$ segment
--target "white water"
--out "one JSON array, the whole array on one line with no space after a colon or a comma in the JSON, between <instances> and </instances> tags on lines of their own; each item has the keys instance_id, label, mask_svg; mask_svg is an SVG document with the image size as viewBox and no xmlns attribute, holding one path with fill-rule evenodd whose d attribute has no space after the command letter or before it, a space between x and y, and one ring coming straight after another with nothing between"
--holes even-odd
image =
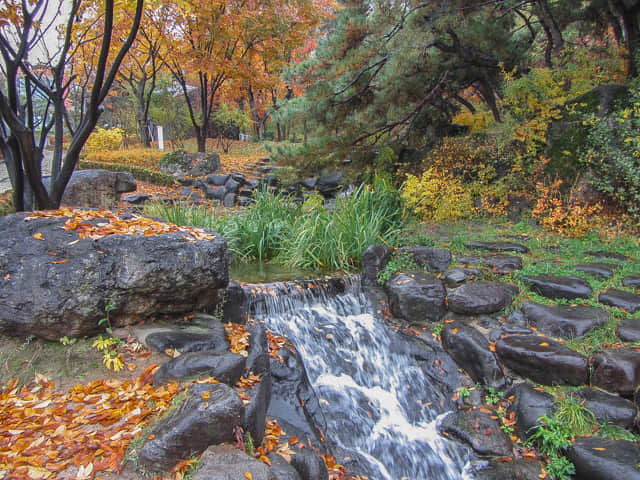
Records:
<instances>
[{"instance_id":1,"label":"white water","mask_svg":"<svg viewBox=\"0 0 640 480\"><path fill-rule=\"evenodd\" d=\"M266 296L266 304L256 316L267 328L288 338L302 356L311 383L318 397L328 422L327 437L362 459L367 471L357 473L369 475L372 480L454 480L468 478L464 471L468 453L460 446L440 436L436 429L437 417L445 412L443 393L423 373L423 368L429 368L409 355L405 344L411 340L396 333L381 321L375 319L356 285L343 294L334 297L303 295L296 299L286 296Z\"/></svg>"}]
</instances>

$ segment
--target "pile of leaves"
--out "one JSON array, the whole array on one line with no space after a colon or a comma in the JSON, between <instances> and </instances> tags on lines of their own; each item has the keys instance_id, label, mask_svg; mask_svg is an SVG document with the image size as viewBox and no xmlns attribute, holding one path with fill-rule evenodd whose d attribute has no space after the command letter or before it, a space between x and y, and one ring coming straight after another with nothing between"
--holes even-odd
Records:
<instances>
[{"instance_id":1,"label":"pile of leaves","mask_svg":"<svg viewBox=\"0 0 640 480\"><path fill-rule=\"evenodd\" d=\"M66 208L38 211L25 218L27 221L39 218L69 218L63 228L77 232L80 238L88 238L96 240L109 235L124 234L143 236L151 236L172 233L178 233L189 242L194 242L200 240L211 241L216 237L202 229L194 227L180 227L173 224L135 215L122 216L109 210L90 210ZM35 239L44 240L40 232L33 235ZM103 220L96 222L90 222L94 220Z\"/></svg>"},{"instance_id":2,"label":"pile of leaves","mask_svg":"<svg viewBox=\"0 0 640 480\"><path fill-rule=\"evenodd\" d=\"M152 417L162 413L172 405L172 401L179 390L178 383L171 383L158 388L151 386L157 365L151 365L136 381L100 380L73 387L65 394L55 392L51 381L38 374L30 385L19 387L14 379L0 389L0 474L4 478L46 479L72 477L80 480L93 478L99 472L118 472L130 441L143 430Z\"/></svg>"}]
</instances>

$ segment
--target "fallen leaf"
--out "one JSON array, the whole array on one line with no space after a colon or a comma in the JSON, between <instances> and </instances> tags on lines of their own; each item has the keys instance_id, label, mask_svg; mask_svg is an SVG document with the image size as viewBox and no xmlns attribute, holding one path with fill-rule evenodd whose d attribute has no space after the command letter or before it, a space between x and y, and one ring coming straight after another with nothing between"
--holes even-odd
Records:
<instances>
[{"instance_id":1,"label":"fallen leaf","mask_svg":"<svg viewBox=\"0 0 640 480\"><path fill-rule=\"evenodd\" d=\"M43 237L42 233L39 232L35 234L34 233L33 238L43 241L44 241L44 237Z\"/></svg>"},{"instance_id":2,"label":"fallen leaf","mask_svg":"<svg viewBox=\"0 0 640 480\"><path fill-rule=\"evenodd\" d=\"M244 477L248 480L252 480L253 477L252 476L250 472L244 472Z\"/></svg>"}]
</instances>

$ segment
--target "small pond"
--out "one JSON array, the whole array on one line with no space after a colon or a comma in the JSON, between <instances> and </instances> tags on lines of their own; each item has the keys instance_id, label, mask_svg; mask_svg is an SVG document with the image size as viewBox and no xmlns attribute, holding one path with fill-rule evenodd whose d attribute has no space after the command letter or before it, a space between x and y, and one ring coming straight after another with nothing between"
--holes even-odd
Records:
<instances>
[{"instance_id":1,"label":"small pond","mask_svg":"<svg viewBox=\"0 0 640 480\"><path fill-rule=\"evenodd\" d=\"M234 262L231 267L230 277L235 280L248 283L265 283L312 279L320 278L329 275L338 276L346 272L338 272L327 270L321 270L294 268L274 263L256 263Z\"/></svg>"}]
</instances>

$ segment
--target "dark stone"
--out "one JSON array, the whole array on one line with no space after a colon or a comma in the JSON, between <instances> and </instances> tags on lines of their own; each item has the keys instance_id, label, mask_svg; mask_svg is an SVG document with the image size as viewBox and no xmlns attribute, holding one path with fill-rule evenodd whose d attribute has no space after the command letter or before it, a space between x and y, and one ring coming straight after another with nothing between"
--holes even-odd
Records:
<instances>
[{"instance_id":1,"label":"dark stone","mask_svg":"<svg viewBox=\"0 0 640 480\"><path fill-rule=\"evenodd\" d=\"M439 249L422 246L416 246L414 247L403 247L398 250L398 254L408 254L420 268L434 272L444 272L451 265L452 257L450 250Z\"/></svg>"},{"instance_id":2,"label":"dark stone","mask_svg":"<svg viewBox=\"0 0 640 480\"><path fill-rule=\"evenodd\" d=\"M528 253L529 249L525 246L520 244L510 242L500 241L491 242L479 241L471 241L465 243L465 247L485 250L499 252L505 252Z\"/></svg>"},{"instance_id":3,"label":"dark stone","mask_svg":"<svg viewBox=\"0 0 640 480\"><path fill-rule=\"evenodd\" d=\"M200 454L210 445L225 442L234 442L234 429L241 424L243 409L242 401L233 389L223 384L194 384L189 388L186 399L174 412L155 427L139 451L138 459L141 465L154 472L171 470L178 462L195 454Z\"/></svg>"},{"instance_id":4,"label":"dark stone","mask_svg":"<svg viewBox=\"0 0 640 480\"><path fill-rule=\"evenodd\" d=\"M456 289L449 292L447 297L449 309L453 312L468 315L474 315L492 313L499 311L512 303L514 297L517 292L517 287L513 285L496 282L482 281L478 281L465 284Z\"/></svg>"},{"instance_id":5,"label":"dark stone","mask_svg":"<svg viewBox=\"0 0 640 480\"><path fill-rule=\"evenodd\" d=\"M202 200L203 196L199 193L191 188L184 188L179 191L179 195L183 197L185 197L189 200L194 202L198 202Z\"/></svg>"},{"instance_id":6,"label":"dark stone","mask_svg":"<svg viewBox=\"0 0 640 480\"><path fill-rule=\"evenodd\" d=\"M329 476L327 468L323 458L319 455L311 451L304 450L293 455L291 459L291 464L298 472L302 480L328 480Z\"/></svg>"},{"instance_id":7,"label":"dark stone","mask_svg":"<svg viewBox=\"0 0 640 480\"><path fill-rule=\"evenodd\" d=\"M633 313L640 310L640 294L637 294L616 289L611 289L600 294L598 298L598 301L603 304L623 309L629 313Z\"/></svg>"},{"instance_id":8,"label":"dark stone","mask_svg":"<svg viewBox=\"0 0 640 480\"><path fill-rule=\"evenodd\" d=\"M509 315L505 321L502 326L502 331L506 334L534 334L530 327L524 315L521 311L518 310L513 312Z\"/></svg>"},{"instance_id":9,"label":"dark stone","mask_svg":"<svg viewBox=\"0 0 640 480\"><path fill-rule=\"evenodd\" d=\"M529 285L531 290L543 296L553 299L564 299L589 298L592 293L592 289L587 281L579 277L571 276L547 276L539 275L537 276L523 276L522 281Z\"/></svg>"},{"instance_id":10,"label":"dark stone","mask_svg":"<svg viewBox=\"0 0 640 480\"><path fill-rule=\"evenodd\" d=\"M593 356L593 372L591 382L593 385L608 391L622 394L623 395L632 395L636 389L640 386L640 351L626 348L619 348L602 351Z\"/></svg>"},{"instance_id":11,"label":"dark stone","mask_svg":"<svg viewBox=\"0 0 640 480\"><path fill-rule=\"evenodd\" d=\"M507 462L501 461L495 462L491 462L487 465L485 464L478 468L473 470L475 480L537 480L550 478L546 473L545 464L536 460L512 459Z\"/></svg>"},{"instance_id":12,"label":"dark stone","mask_svg":"<svg viewBox=\"0 0 640 480\"><path fill-rule=\"evenodd\" d=\"M219 154L211 152L213 153L201 154L190 154L195 161L194 167L189 171L189 175L194 177L198 177L205 176L214 172L219 169L221 164Z\"/></svg>"},{"instance_id":13,"label":"dark stone","mask_svg":"<svg viewBox=\"0 0 640 480\"><path fill-rule=\"evenodd\" d=\"M613 276L616 265L611 264L599 263L586 263L584 264L580 264L575 266L575 270L579 271L599 277L606 279Z\"/></svg>"},{"instance_id":14,"label":"dark stone","mask_svg":"<svg viewBox=\"0 0 640 480\"><path fill-rule=\"evenodd\" d=\"M204 196L208 199L215 199L220 200L220 196L224 194L224 188L216 187L218 188L212 188L207 184L203 182L198 185L198 188L203 192Z\"/></svg>"},{"instance_id":15,"label":"dark stone","mask_svg":"<svg viewBox=\"0 0 640 480\"><path fill-rule=\"evenodd\" d=\"M389 298L390 309L394 316L412 322L430 321L435 322L440 320L446 314L445 297L445 291L442 281L434 276L420 272L407 272L394 275L384 286L386 292Z\"/></svg>"},{"instance_id":16,"label":"dark stone","mask_svg":"<svg viewBox=\"0 0 640 480\"><path fill-rule=\"evenodd\" d=\"M589 362L586 357L549 338L536 335L511 335L501 338L496 344L496 352L500 361L506 366L521 375L542 384L549 385L583 385L588 381Z\"/></svg>"},{"instance_id":17,"label":"dark stone","mask_svg":"<svg viewBox=\"0 0 640 480\"><path fill-rule=\"evenodd\" d=\"M194 184L195 180L194 178L190 177L181 177L176 179L179 184L183 186L191 186Z\"/></svg>"},{"instance_id":18,"label":"dark stone","mask_svg":"<svg viewBox=\"0 0 640 480\"><path fill-rule=\"evenodd\" d=\"M230 322L240 324L245 324L248 318L249 312L249 294L240 283L234 280L231 280L224 292L224 297L222 303L223 314L222 316L225 322Z\"/></svg>"},{"instance_id":19,"label":"dark stone","mask_svg":"<svg viewBox=\"0 0 640 480\"><path fill-rule=\"evenodd\" d=\"M638 411L632 401L616 396L597 389L586 387L574 392L577 397L584 400L584 404L595 416L598 421L602 423L612 423L628 429L632 428Z\"/></svg>"},{"instance_id":20,"label":"dark stone","mask_svg":"<svg viewBox=\"0 0 640 480\"><path fill-rule=\"evenodd\" d=\"M261 375L270 372L269 351L267 334L265 329L260 323L256 323L247 327L250 337L250 344L246 364L246 368L247 372L251 372L257 375Z\"/></svg>"},{"instance_id":21,"label":"dark stone","mask_svg":"<svg viewBox=\"0 0 640 480\"><path fill-rule=\"evenodd\" d=\"M627 342L640 342L640 318L626 318L619 323L617 327L616 332L618 336L622 341Z\"/></svg>"},{"instance_id":22,"label":"dark stone","mask_svg":"<svg viewBox=\"0 0 640 480\"><path fill-rule=\"evenodd\" d=\"M317 178L313 177L311 178L307 178L301 181L300 183L302 187L308 190L312 190L316 187L318 180Z\"/></svg>"},{"instance_id":23,"label":"dark stone","mask_svg":"<svg viewBox=\"0 0 640 480\"><path fill-rule=\"evenodd\" d=\"M514 396L515 400L509 408L509 412L515 412L516 427L521 438L528 438L533 434L536 428L541 424L539 420L542 416L551 417L554 401L554 397L539 387L536 387L527 382L523 382L516 385L506 393L507 397Z\"/></svg>"},{"instance_id":24,"label":"dark stone","mask_svg":"<svg viewBox=\"0 0 640 480\"><path fill-rule=\"evenodd\" d=\"M240 183L236 181L232 178L230 178L226 181L225 186L227 192L231 192L236 193L240 186Z\"/></svg>"},{"instance_id":25,"label":"dark stone","mask_svg":"<svg viewBox=\"0 0 640 480\"><path fill-rule=\"evenodd\" d=\"M279 185L279 180L273 174L269 173L263 177L263 181L267 186L276 187Z\"/></svg>"},{"instance_id":26,"label":"dark stone","mask_svg":"<svg viewBox=\"0 0 640 480\"><path fill-rule=\"evenodd\" d=\"M524 302L522 306L522 310L526 319L530 325L534 326L540 332L551 336L565 338L573 338L582 336L592 328L598 325L604 324L609 318L609 314L603 309L586 306L551 306L530 302Z\"/></svg>"},{"instance_id":27,"label":"dark stone","mask_svg":"<svg viewBox=\"0 0 640 480\"><path fill-rule=\"evenodd\" d=\"M239 172L232 172L231 174L231 178L242 186L246 184L247 182L243 174Z\"/></svg>"},{"instance_id":28,"label":"dark stone","mask_svg":"<svg viewBox=\"0 0 640 480\"><path fill-rule=\"evenodd\" d=\"M494 271L499 274L507 274L523 268L522 260L519 256L503 254L492 254L482 256L483 263Z\"/></svg>"},{"instance_id":29,"label":"dark stone","mask_svg":"<svg viewBox=\"0 0 640 480\"><path fill-rule=\"evenodd\" d=\"M628 441L620 440L616 441L597 437L584 437L576 439L566 452L566 457L574 464L576 472L572 478L576 480L640 480L640 469L638 465L640 457L640 447L636 444Z\"/></svg>"},{"instance_id":30,"label":"dark stone","mask_svg":"<svg viewBox=\"0 0 640 480\"><path fill-rule=\"evenodd\" d=\"M343 177L342 173L338 171L335 171L330 173L324 174L319 177L315 187L323 196L328 197L334 197L336 193L340 187L340 183Z\"/></svg>"},{"instance_id":31,"label":"dark stone","mask_svg":"<svg viewBox=\"0 0 640 480\"><path fill-rule=\"evenodd\" d=\"M640 287L640 274L635 274L637 275L632 275L627 277L623 280L622 285L626 287L631 287L636 288Z\"/></svg>"},{"instance_id":32,"label":"dark stone","mask_svg":"<svg viewBox=\"0 0 640 480\"><path fill-rule=\"evenodd\" d=\"M211 351L221 353L228 351L229 345L224 335L214 331L205 329L194 328L192 329L181 329L161 331L149 334L146 338L146 345L163 353L167 349L177 350L181 353L194 352Z\"/></svg>"},{"instance_id":33,"label":"dark stone","mask_svg":"<svg viewBox=\"0 0 640 480\"><path fill-rule=\"evenodd\" d=\"M249 396L249 404L245 406L242 422L243 431L250 433L254 445L259 447L264 437L266 425L266 417L269 406L271 394L272 383L271 374L267 372L262 374L260 382L246 392Z\"/></svg>"},{"instance_id":34,"label":"dark stone","mask_svg":"<svg viewBox=\"0 0 640 480\"><path fill-rule=\"evenodd\" d=\"M475 408L469 411L461 410L448 414L439 426L439 431L446 436L450 436L468 444L477 453L481 455L504 456L511 456L513 447L509 438L501 429L501 424L497 418L492 418L492 414L485 409Z\"/></svg>"},{"instance_id":35,"label":"dark stone","mask_svg":"<svg viewBox=\"0 0 640 480\"><path fill-rule=\"evenodd\" d=\"M233 386L240 378L244 371L245 363L245 358L241 355L229 352L227 353L219 353L207 351L201 351L199 352L191 352L185 353L161 365L154 378L154 384L159 385L173 381L196 377L214 377L221 382Z\"/></svg>"},{"instance_id":36,"label":"dark stone","mask_svg":"<svg viewBox=\"0 0 640 480\"><path fill-rule=\"evenodd\" d=\"M132 195L127 195L121 198L126 202L134 205L138 205L143 204L152 198L151 197L151 196L147 194L130 194Z\"/></svg>"},{"instance_id":37,"label":"dark stone","mask_svg":"<svg viewBox=\"0 0 640 480\"><path fill-rule=\"evenodd\" d=\"M588 251L584 254L589 255L599 260L614 260L622 262L628 261L629 257L613 252L604 251L600 250L601 251Z\"/></svg>"},{"instance_id":38,"label":"dark stone","mask_svg":"<svg viewBox=\"0 0 640 480\"><path fill-rule=\"evenodd\" d=\"M253 480L278 480L269 467L264 463L254 458L249 456L244 452L231 445L216 445L208 448L202 455L199 462L201 465L193 475L191 480L245 480L249 477ZM251 477L246 476L247 472Z\"/></svg>"},{"instance_id":39,"label":"dark stone","mask_svg":"<svg viewBox=\"0 0 640 480\"><path fill-rule=\"evenodd\" d=\"M226 193L223 199L223 206L226 207L233 207L235 204L236 197L235 193Z\"/></svg>"},{"instance_id":40,"label":"dark stone","mask_svg":"<svg viewBox=\"0 0 640 480\"><path fill-rule=\"evenodd\" d=\"M452 288L458 287L467 281L468 277L464 269L457 268L453 268L446 271L443 277L445 283L447 287Z\"/></svg>"},{"instance_id":41,"label":"dark stone","mask_svg":"<svg viewBox=\"0 0 640 480\"><path fill-rule=\"evenodd\" d=\"M31 334L50 340L57 340L63 336L73 337L90 335L104 328L97 324L104 316L107 302L116 308L108 314L113 327L128 325L155 315L186 313L216 303L220 290L228 284L229 260L226 242L218 233L214 240L189 241L178 233L151 236L135 235L112 235L97 239L79 239L77 232L61 228L69 218L37 218L25 222L26 214L12 214L0 218L0 269L6 277L0 285L0 332L25 337ZM103 219L88 222L96 225ZM38 233L44 240L33 238Z\"/></svg>"},{"instance_id":42,"label":"dark stone","mask_svg":"<svg viewBox=\"0 0 640 480\"><path fill-rule=\"evenodd\" d=\"M250 191L255 189L259 187L260 183L259 181L255 180L246 180L244 183L244 187L248 190Z\"/></svg>"},{"instance_id":43,"label":"dark stone","mask_svg":"<svg viewBox=\"0 0 640 480\"><path fill-rule=\"evenodd\" d=\"M268 173L272 171L274 167L270 166L260 166L256 169L261 173Z\"/></svg>"},{"instance_id":44,"label":"dark stone","mask_svg":"<svg viewBox=\"0 0 640 480\"><path fill-rule=\"evenodd\" d=\"M117 209L119 200L122 193L132 192L136 190L137 184L131 173L125 172L115 172L99 169L89 169L87 170L75 170L72 175L63 194L61 205L67 206L91 208ZM46 177L42 179L45 187L49 188L50 178Z\"/></svg>"},{"instance_id":45,"label":"dark stone","mask_svg":"<svg viewBox=\"0 0 640 480\"><path fill-rule=\"evenodd\" d=\"M300 476L295 468L288 463L282 456L274 452L270 452L267 456L271 462L271 468L276 480L301 480Z\"/></svg>"},{"instance_id":46,"label":"dark stone","mask_svg":"<svg viewBox=\"0 0 640 480\"><path fill-rule=\"evenodd\" d=\"M494 355L491 351L488 340L475 328L459 321L455 321L451 323L446 323L441 334L443 348L463 370L469 374L474 381L495 388L502 388L505 384L504 375Z\"/></svg>"},{"instance_id":47,"label":"dark stone","mask_svg":"<svg viewBox=\"0 0 640 480\"><path fill-rule=\"evenodd\" d=\"M362 286L373 286L377 285L377 277L379 273L386 265L390 259L393 251L392 247L376 244L368 247L363 253L361 263L362 267L361 282Z\"/></svg>"},{"instance_id":48,"label":"dark stone","mask_svg":"<svg viewBox=\"0 0 640 480\"><path fill-rule=\"evenodd\" d=\"M227 182L230 177L228 174L211 174L207 175L207 183L217 186L223 186Z\"/></svg>"}]
</instances>

